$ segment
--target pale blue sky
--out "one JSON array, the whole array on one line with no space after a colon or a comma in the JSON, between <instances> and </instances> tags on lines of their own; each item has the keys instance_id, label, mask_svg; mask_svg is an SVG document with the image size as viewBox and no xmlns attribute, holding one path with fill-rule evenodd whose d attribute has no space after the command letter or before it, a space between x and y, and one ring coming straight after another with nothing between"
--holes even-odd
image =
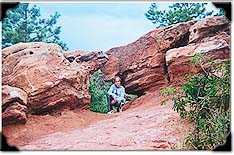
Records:
<instances>
[{"instance_id":1,"label":"pale blue sky","mask_svg":"<svg viewBox=\"0 0 234 155\"><path fill-rule=\"evenodd\" d=\"M32 5L36 4L41 10L42 17L49 17L49 15L53 14L57 11L62 15L58 20L58 25L62 27L62 31L60 35L61 40L67 43L70 50L86 50L90 51L101 50L105 51L113 47L125 45L134 41L144 34L154 29L155 29L155 25L145 17L144 13L149 9L151 3L129 3L118 3L113 3L49 3L32 3ZM158 8L162 9L167 9L170 3L158 3ZM211 8L211 5L208 6Z\"/></svg>"}]
</instances>

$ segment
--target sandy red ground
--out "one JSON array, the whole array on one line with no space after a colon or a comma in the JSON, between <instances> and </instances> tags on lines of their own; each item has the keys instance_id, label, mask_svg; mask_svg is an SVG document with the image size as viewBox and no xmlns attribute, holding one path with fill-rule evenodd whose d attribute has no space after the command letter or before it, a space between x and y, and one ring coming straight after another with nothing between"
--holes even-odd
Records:
<instances>
[{"instance_id":1,"label":"sandy red ground","mask_svg":"<svg viewBox=\"0 0 234 155\"><path fill-rule=\"evenodd\" d=\"M159 94L155 93L138 99L131 106L121 113L105 114L96 113L88 110L65 110L61 112L61 115L48 115L40 116L30 115L25 125L12 125L3 128L3 133L7 138L8 143L17 147L21 150L164 150L179 149L184 139L192 130L193 125L190 121L179 118L178 114L172 110L172 104L170 101L167 105L161 106L160 102L162 98Z\"/></svg>"}]
</instances>

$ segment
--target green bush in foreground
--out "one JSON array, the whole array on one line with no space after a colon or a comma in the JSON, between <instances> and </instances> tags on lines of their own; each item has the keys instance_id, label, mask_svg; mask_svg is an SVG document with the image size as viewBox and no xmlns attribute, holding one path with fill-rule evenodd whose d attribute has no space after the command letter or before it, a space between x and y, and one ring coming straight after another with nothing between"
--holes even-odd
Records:
<instances>
[{"instance_id":1,"label":"green bush in foreground","mask_svg":"<svg viewBox=\"0 0 234 155\"><path fill-rule=\"evenodd\" d=\"M199 54L194 57L192 64L199 64L202 68L203 72L195 75L187 82L182 86L182 92L174 88L168 88L161 91L161 95L173 95L173 109L177 111L182 118L188 118L192 120L195 124L194 131L186 139L184 145L184 149L209 150L213 149L219 145L225 143L226 137L230 130L230 60L219 63L211 62L212 69L208 71L203 68L202 64L203 57ZM165 104L166 100L165 100L160 103Z\"/></svg>"}]
</instances>

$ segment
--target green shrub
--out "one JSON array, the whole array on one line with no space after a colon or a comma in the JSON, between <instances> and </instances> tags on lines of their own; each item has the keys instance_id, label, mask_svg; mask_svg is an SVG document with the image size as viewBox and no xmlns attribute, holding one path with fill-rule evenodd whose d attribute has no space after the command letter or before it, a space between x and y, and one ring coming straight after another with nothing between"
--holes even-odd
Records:
<instances>
[{"instance_id":1,"label":"green shrub","mask_svg":"<svg viewBox=\"0 0 234 155\"><path fill-rule=\"evenodd\" d=\"M106 113L108 112L107 105L107 94L108 90L110 87L112 83L104 81L100 71L101 70L97 71L91 76L90 80L90 84L89 89L91 96L90 110L95 112Z\"/></svg>"},{"instance_id":2,"label":"green shrub","mask_svg":"<svg viewBox=\"0 0 234 155\"><path fill-rule=\"evenodd\" d=\"M202 65L203 63L201 56L195 56L191 63L198 64L203 68L203 72L195 75L187 82L183 84L182 92L178 91L173 91L169 88L162 91L161 92L162 95L173 95L173 109L177 111L182 118L188 118L192 120L195 125L193 133L188 136L185 141L184 146L185 149L212 150L218 145L225 143L226 137L229 132L230 128L230 60L224 62L218 63L211 61L211 65L212 69L209 71L205 70ZM216 73L219 72L219 77ZM165 102L165 100L161 102Z\"/></svg>"}]
</instances>

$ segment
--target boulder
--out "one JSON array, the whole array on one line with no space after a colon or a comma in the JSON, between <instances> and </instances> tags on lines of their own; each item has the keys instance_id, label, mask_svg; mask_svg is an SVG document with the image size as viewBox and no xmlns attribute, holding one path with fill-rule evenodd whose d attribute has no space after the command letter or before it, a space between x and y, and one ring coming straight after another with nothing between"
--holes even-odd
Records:
<instances>
[{"instance_id":1,"label":"boulder","mask_svg":"<svg viewBox=\"0 0 234 155\"><path fill-rule=\"evenodd\" d=\"M7 108L2 114L2 125L4 126L12 124L25 124L27 119L27 107L23 105L18 103L19 102L13 102L10 107Z\"/></svg>"},{"instance_id":2,"label":"boulder","mask_svg":"<svg viewBox=\"0 0 234 155\"><path fill-rule=\"evenodd\" d=\"M230 34L230 21L224 16L215 16L213 17L209 17L204 19L200 21L199 21L192 26L191 26L189 30L190 34L189 37L189 43L197 43L206 42L206 39L204 38L207 38L215 36L222 32L226 32L229 36Z\"/></svg>"},{"instance_id":3,"label":"boulder","mask_svg":"<svg viewBox=\"0 0 234 155\"><path fill-rule=\"evenodd\" d=\"M89 80L91 73L98 69L101 64L106 62L107 58L105 54L101 52L88 52L81 54L80 61L72 62L63 55L66 52L63 52L61 47L55 44L49 43L33 42L35 43L20 43L6 48L2 50L3 56L3 76L2 81L4 85L8 85L22 89L28 94L28 106L33 113L39 114L63 107L68 107L72 108L85 106L89 106L90 98L89 89Z\"/></svg>"},{"instance_id":4,"label":"boulder","mask_svg":"<svg viewBox=\"0 0 234 155\"><path fill-rule=\"evenodd\" d=\"M2 86L2 106L3 110L2 108L3 112L5 108L3 107L7 107L13 102L18 102L22 104L23 105L27 105L27 100L28 98L27 93L22 90L18 88L12 87L7 85L3 85L5 86Z\"/></svg>"},{"instance_id":5,"label":"boulder","mask_svg":"<svg viewBox=\"0 0 234 155\"><path fill-rule=\"evenodd\" d=\"M88 70L89 69L91 74L100 69L103 64L105 64L108 59L108 57L106 53L102 51L91 51L93 52L87 51L76 50L74 51L67 51L63 52L64 57L68 60L70 61L68 62L75 64L73 65L77 65L88 66Z\"/></svg>"},{"instance_id":6,"label":"boulder","mask_svg":"<svg viewBox=\"0 0 234 155\"><path fill-rule=\"evenodd\" d=\"M191 61L196 53L201 53L203 56L203 61L202 65L205 70L207 70L211 67L210 63L212 59L213 60L217 62L225 61L226 60L230 60L230 45L228 41L226 41L228 36L223 36L222 34L223 38L219 36L210 37L209 40L207 37L207 42L200 43L195 45L188 45L183 47L177 48L172 49L167 51L166 56L166 60L170 82L173 83L177 83L181 84L184 80L186 74L190 73L194 74L202 71L202 69L200 66L196 66L191 64Z\"/></svg>"},{"instance_id":7,"label":"boulder","mask_svg":"<svg viewBox=\"0 0 234 155\"><path fill-rule=\"evenodd\" d=\"M26 123L27 113L28 109L27 108L27 100L28 98L27 93L22 90L18 88L12 87L5 85L3 86L2 87L2 120L3 126L11 124L20 123Z\"/></svg>"},{"instance_id":8,"label":"boulder","mask_svg":"<svg viewBox=\"0 0 234 155\"><path fill-rule=\"evenodd\" d=\"M153 33L151 33L151 35L156 41L159 47L160 51L166 52L168 50L174 48L183 46L188 44L189 38L190 33L189 31L191 27L192 26L198 21L192 20L194 21L190 21L182 23L175 24L165 27L159 28L153 31Z\"/></svg>"}]
</instances>

